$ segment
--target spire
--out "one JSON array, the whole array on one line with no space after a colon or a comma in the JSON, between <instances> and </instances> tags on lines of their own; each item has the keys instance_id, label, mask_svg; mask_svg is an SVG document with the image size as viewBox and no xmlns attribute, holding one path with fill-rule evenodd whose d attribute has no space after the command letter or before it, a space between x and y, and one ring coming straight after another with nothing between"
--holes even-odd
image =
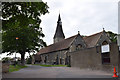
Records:
<instances>
[{"instance_id":1,"label":"spire","mask_svg":"<svg viewBox=\"0 0 120 80\"><path fill-rule=\"evenodd\" d=\"M61 23L61 21L60 12L59 14L57 23Z\"/></svg>"},{"instance_id":2,"label":"spire","mask_svg":"<svg viewBox=\"0 0 120 80\"><path fill-rule=\"evenodd\" d=\"M62 23L61 19L60 14L59 14L58 18L56 31L54 37L53 36L54 42L57 42L65 38L62 27Z\"/></svg>"}]
</instances>

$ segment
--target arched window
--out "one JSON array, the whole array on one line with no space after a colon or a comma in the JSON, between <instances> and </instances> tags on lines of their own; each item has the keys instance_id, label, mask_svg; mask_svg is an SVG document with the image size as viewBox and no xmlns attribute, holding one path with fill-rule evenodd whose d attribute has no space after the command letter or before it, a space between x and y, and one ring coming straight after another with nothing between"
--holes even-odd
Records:
<instances>
[{"instance_id":1,"label":"arched window","mask_svg":"<svg viewBox=\"0 0 120 80\"><path fill-rule=\"evenodd\" d=\"M57 54L56 59L56 63L54 64L58 65L59 63L59 58Z\"/></svg>"},{"instance_id":2,"label":"arched window","mask_svg":"<svg viewBox=\"0 0 120 80\"><path fill-rule=\"evenodd\" d=\"M60 58L60 64L62 64L62 58Z\"/></svg>"},{"instance_id":3,"label":"arched window","mask_svg":"<svg viewBox=\"0 0 120 80\"><path fill-rule=\"evenodd\" d=\"M108 43L109 42L105 41L101 44L103 45L107 45Z\"/></svg>"},{"instance_id":4,"label":"arched window","mask_svg":"<svg viewBox=\"0 0 120 80\"><path fill-rule=\"evenodd\" d=\"M102 52L101 50L102 61L102 64L106 64L110 63L110 47L107 41L104 41L102 44L101 48Z\"/></svg>"},{"instance_id":5,"label":"arched window","mask_svg":"<svg viewBox=\"0 0 120 80\"><path fill-rule=\"evenodd\" d=\"M102 54L103 53L108 52L110 52L110 47L107 41L103 41L105 42L102 42L101 49Z\"/></svg>"},{"instance_id":6,"label":"arched window","mask_svg":"<svg viewBox=\"0 0 120 80\"><path fill-rule=\"evenodd\" d=\"M76 50L80 50L82 47L81 43L80 45L79 43L76 47Z\"/></svg>"},{"instance_id":7,"label":"arched window","mask_svg":"<svg viewBox=\"0 0 120 80\"><path fill-rule=\"evenodd\" d=\"M45 61L44 61L46 64L47 60L47 56L45 56Z\"/></svg>"}]
</instances>

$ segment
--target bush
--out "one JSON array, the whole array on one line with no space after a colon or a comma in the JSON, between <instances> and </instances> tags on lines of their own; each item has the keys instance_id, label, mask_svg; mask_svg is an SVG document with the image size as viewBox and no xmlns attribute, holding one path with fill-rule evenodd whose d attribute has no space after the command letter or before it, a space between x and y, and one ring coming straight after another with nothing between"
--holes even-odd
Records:
<instances>
[{"instance_id":1,"label":"bush","mask_svg":"<svg viewBox=\"0 0 120 80\"><path fill-rule=\"evenodd\" d=\"M5 58L2 58L2 63L10 63L11 58L7 57L3 57Z\"/></svg>"}]
</instances>

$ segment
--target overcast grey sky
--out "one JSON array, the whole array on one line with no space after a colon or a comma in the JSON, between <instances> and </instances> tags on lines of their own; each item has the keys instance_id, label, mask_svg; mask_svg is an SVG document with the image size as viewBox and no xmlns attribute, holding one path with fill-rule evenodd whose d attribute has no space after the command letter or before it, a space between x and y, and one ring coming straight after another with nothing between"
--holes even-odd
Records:
<instances>
[{"instance_id":1,"label":"overcast grey sky","mask_svg":"<svg viewBox=\"0 0 120 80\"><path fill-rule=\"evenodd\" d=\"M118 31L118 2L119 0L85 0L43 0L45 3L46 1L49 7L49 11L50 13L45 15L41 17L42 21L41 26L43 29L43 33L45 34L45 38L44 39L47 43L48 45L53 43L53 37L55 33L59 12L60 11L62 22L63 31L65 35L66 39L67 38L76 34L80 31L80 34L83 35L89 35L102 31L104 26L106 31L111 31L117 33Z\"/></svg>"},{"instance_id":2,"label":"overcast grey sky","mask_svg":"<svg viewBox=\"0 0 120 80\"><path fill-rule=\"evenodd\" d=\"M43 1L48 3L50 13L45 15L41 16L42 22L40 26L43 28L43 33L45 34L45 38L43 39L47 42L47 46L48 45L53 43L53 37L55 33L59 12L60 11L62 21L62 25L65 36L67 38L71 36L76 35L80 30L80 34L83 35L89 35L102 31L103 26L104 27L106 31L111 31L117 33L118 31L118 1L120 0L43 0ZM2 57L0 57L1 58L5 56L6 56L6 54L2 54ZM15 54L11 56L12 57L16 56L15 55ZM20 56L18 53L17 56ZM28 56L28 54L25 55Z\"/></svg>"}]
</instances>

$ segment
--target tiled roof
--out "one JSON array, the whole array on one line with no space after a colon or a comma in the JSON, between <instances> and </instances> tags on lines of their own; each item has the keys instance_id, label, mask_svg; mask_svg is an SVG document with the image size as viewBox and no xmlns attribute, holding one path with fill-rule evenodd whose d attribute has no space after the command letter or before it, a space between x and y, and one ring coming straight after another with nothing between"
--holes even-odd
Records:
<instances>
[{"instance_id":1,"label":"tiled roof","mask_svg":"<svg viewBox=\"0 0 120 80\"><path fill-rule=\"evenodd\" d=\"M50 45L46 47L41 49L37 54L39 54L51 52L65 49L69 48L72 43L77 36L78 34L71 37L68 38L56 43ZM102 33L103 32L100 32L89 36L83 37L84 40L87 46L87 48L93 47L96 46L97 43Z\"/></svg>"},{"instance_id":2,"label":"tiled roof","mask_svg":"<svg viewBox=\"0 0 120 80\"><path fill-rule=\"evenodd\" d=\"M65 49L69 48L71 44L77 36L77 35L70 37L61 41L50 45L46 47L41 49L37 54L39 54L51 52Z\"/></svg>"},{"instance_id":3,"label":"tiled roof","mask_svg":"<svg viewBox=\"0 0 120 80\"><path fill-rule=\"evenodd\" d=\"M87 49L88 48L96 46L97 43L100 37L103 32L100 32L89 36L83 37L84 40L87 45Z\"/></svg>"}]
</instances>

